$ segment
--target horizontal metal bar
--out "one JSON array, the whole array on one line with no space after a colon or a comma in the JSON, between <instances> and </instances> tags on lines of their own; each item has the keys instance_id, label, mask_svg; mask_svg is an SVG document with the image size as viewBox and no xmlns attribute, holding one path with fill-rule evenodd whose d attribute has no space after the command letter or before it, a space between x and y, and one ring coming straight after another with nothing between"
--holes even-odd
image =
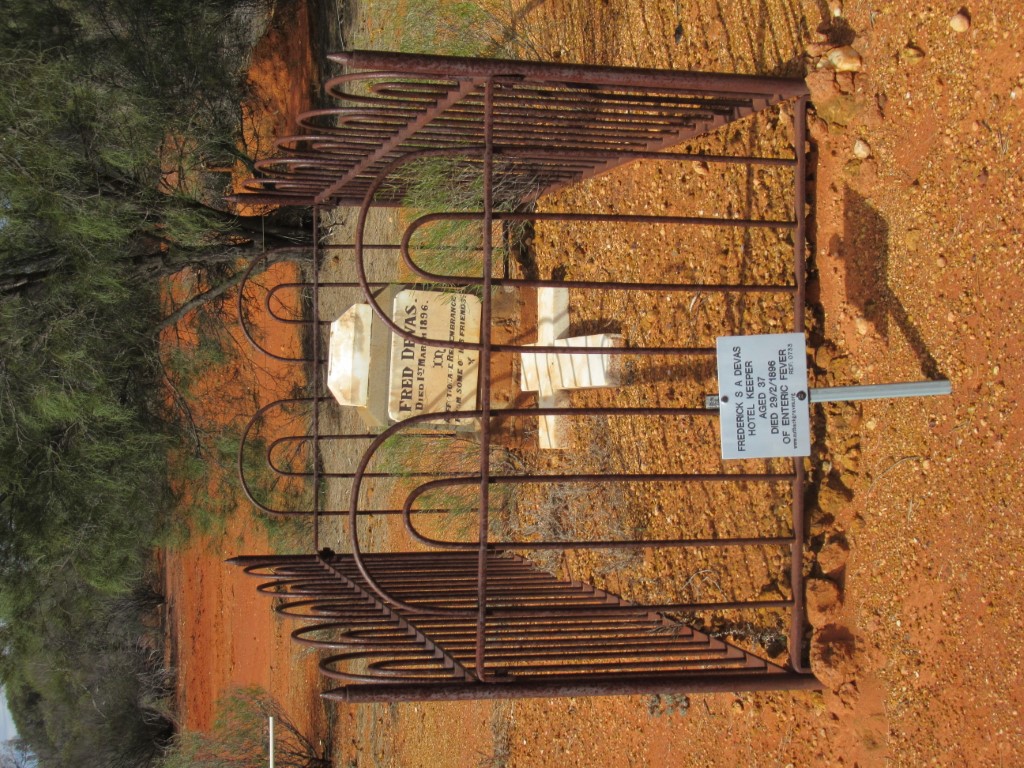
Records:
<instances>
[{"instance_id":1,"label":"horizontal metal bar","mask_svg":"<svg viewBox=\"0 0 1024 768\"><path fill-rule=\"evenodd\" d=\"M354 50L350 52L329 55L330 59L346 65L352 70L383 70L386 74L409 73L447 77L515 77L545 81L621 87L641 87L647 90L665 89L765 96L775 95L784 98L806 95L809 91L803 79L787 78L770 78L758 76L588 65L568 65L556 63L515 61Z\"/></svg>"},{"instance_id":2,"label":"horizontal metal bar","mask_svg":"<svg viewBox=\"0 0 1024 768\"><path fill-rule=\"evenodd\" d=\"M444 682L415 684L361 684L332 689L321 694L324 698L352 703L494 699L509 698L542 698L558 696L601 696L658 693L707 693L747 691L794 690L822 690L822 684L811 675L790 673L706 673L676 674L666 673L647 676L602 680L591 677L582 680L545 682L536 680L481 683Z\"/></svg>"}]
</instances>

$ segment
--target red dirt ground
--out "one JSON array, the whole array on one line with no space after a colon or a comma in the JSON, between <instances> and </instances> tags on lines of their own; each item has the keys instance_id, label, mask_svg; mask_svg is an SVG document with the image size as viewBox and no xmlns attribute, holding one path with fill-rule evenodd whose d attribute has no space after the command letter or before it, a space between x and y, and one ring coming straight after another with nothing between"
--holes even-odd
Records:
<instances>
[{"instance_id":1,"label":"red dirt ground","mask_svg":"<svg viewBox=\"0 0 1024 768\"><path fill-rule=\"evenodd\" d=\"M267 533L256 523L251 503L241 498L233 472L211 462L207 479L210 491L237 495L237 505L220 532L212 536L194 535L186 548L173 551L167 558L166 575L173 664L178 674L178 705L182 726L203 731L211 727L216 700L230 687L256 685L266 689L280 700L297 723L308 725L308 692L315 682L312 662L297 665L291 657L290 630L271 613L271 601L254 590L259 581L243 575L240 569L224 561L231 556L269 551ZM236 408L247 408L288 394L282 383L295 376L292 367L253 351L248 359L235 359L207 374L193 392L193 418L210 429L237 423L248 414L232 412ZM298 336L280 333L281 324L265 328L263 342L273 349L291 354L298 350ZM268 270L268 280L292 279L295 271L280 263ZM182 489L181 508L187 508L195 495L186 483ZM195 339L186 326L177 343L188 346ZM248 341L235 332L240 349L248 349Z\"/></svg>"},{"instance_id":2,"label":"red dirt ground","mask_svg":"<svg viewBox=\"0 0 1024 768\"><path fill-rule=\"evenodd\" d=\"M766 2L762 3L569 1L544 3L529 25L543 57L569 61L757 73L814 73L823 47L851 41L864 60L857 75L812 74L812 234L814 264L812 330L821 341L813 357L818 385L904 381L946 376L954 383L952 398L829 406L815 415L825 421L825 440L816 448L814 481L820 489L811 519L817 573L837 586L839 600L816 600L814 668L826 685L826 693L695 696L686 715L651 716L642 697L518 702L475 708L442 705L375 708L355 757L359 764L418 766L474 762L473 742L451 754L451 735L492 731L494 764L521 766L596 766L1016 765L1024 759L1021 667L1021 527L1022 361L1021 249L1024 244L1019 216L1024 128L1020 14L1010 2L972 3L970 32L959 34L948 25L959 4ZM869 145L866 160L853 155L857 138ZM638 171L622 170L618 181L632 184ZM392 751L370 749L395 734ZM681 19L685 32L677 44L672 33Z\"/></svg>"},{"instance_id":3,"label":"red dirt ground","mask_svg":"<svg viewBox=\"0 0 1024 768\"><path fill-rule=\"evenodd\" d=\"M237 496L237 505L221 532L212 537L195 535L186 548L168 553L166 571L171 659L178 675L177 696L181 726L188 729L207 730L211 727L217 699L231 687L257 685L267 690L283 704L286 711L299 727L307 728L318 715L309 692L317 686L314 658L296 656L288 635L291 629L273 615L270 599L256 592L257 581L224 561L234 555L267 552L269 545L265 531L255 522L253 506L242 497L236 478L210 463L209 486ZM309 19L305 2L285 4L254 53L249 74L253 87L253 101L245 105L247 146L256 156L269 154L273 137L285 133L292 116L311 105L310 94L317 80L310 47ZM212 426L243 423L262 404L287 395L295 376L295 366L280 363L252 349L237 327L232 332L241 355L209 373L193 390L192 412L197 421ZM266 345L284 355L298 352L299 335L285 332L281 323L258 328ZM195 344L195 331L187 317L164 341L189 346ZM276 282L295 276L292 267L279 263L266 272L267 279ZM187 291L188 276L183 276L171 290ZM186 485L181 505L192 503ZM236 180L248 177L244 169L236 172Z\"/></svg>"},{"instance_id":4,"label":"red dirt ground","mask_svg":"<svg viewBox=\"0 0 1024 768\"><path fill-rule=\"evenodd\" d=\"M495 766L687 766L1012 766L1024 761L1021 580L1023 543L1020 447L1024 439L1021 277L1024 126L1024 69L1021 61L1024 22L1013 3L992 1L971 4L971 31L958 35L947 24L960 5L899 0L874 5L848 0L829 29L833 41L851 42L864 58L857 75L812 74L813 217L815 332L823 340L812 358L819 385L915 380L942 374L954 383L952 398L823 407L827 435L813 457L818 496L811 520L819 574L837 585L840 599L818 604L815 669L826 685L826 693L694 696L687 714L651 715L644 697L343 708L337 754L360 765L473 766L487 756ZM817 29L832 13L826 3L779 0L764 2L566 0L544 4L533 24L553 31L539 42L546 59L741 72L815 72ZM237 535L250 553L261 547L245 510L231 519L228 551L210 553L202 543L168 563L185 725L206 727L215 696L232 682L263 681L307 704L317 684L291 666L292 650L251 581L219 562L234 553ZM869 157L854 157L855 140L868 142ZM674 42L678 6L685 26L683 39Z\"/></svg>"}]
</instances>

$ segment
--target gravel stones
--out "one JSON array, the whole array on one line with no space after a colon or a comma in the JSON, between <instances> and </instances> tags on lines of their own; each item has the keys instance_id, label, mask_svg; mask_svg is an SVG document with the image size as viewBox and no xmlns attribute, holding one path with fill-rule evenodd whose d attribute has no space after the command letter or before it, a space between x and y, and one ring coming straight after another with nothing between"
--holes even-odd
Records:
<instances>
[{"instance_id":1,"label":"gravel stones","mask_svg":"<svg viewBox=\"0 0 1024 768\"><path fill-rule=\"evenodd\" d=\"M810 655L811 668L815 676L829 689L836 690L855 677L856 671L854 656L854 640L832 625L815 632L811 642Z\"/></svg>"},{"instance_id":2,"label":"gravel stones","mask_svg":"<svg viewBox=\"0 0 1024 768\"><path fill-rule=\"evenodd\" d=\"M970 29L971 23L970 17L968 13L965 9L962 9L950 18L949 23L950 28L955 32L959 34L965 33Z\"/></svg>"},{"instance_id":3,"label":"gravel stones","mask_svg":"<svg viewBox=\"0 0 1024 768\"><path fill-rule=\"evenodd\" d=\"M811 101L818 104L829 100L838 96L840 92L833 73L826 70L809 73L805 80L810 94Z\"/></svg>"},{"instance_id":4,"label":"gravel stones","mask_svg":"<svg viewBox=\"0 0 1024 768\"><path fill-rule=\"evenodd\" d=\"M909 43L900 51L900 57L902 61L909 65L915 65L919 64L925 59L926 55L922 49L913 43Z\"/></svg>"},{"instance_id":5,"label":"gravel stones","mask_svg":"<svg viewBox=\"0 0 1024 768\"><path fill-rule=\"evenodd\" d=\"M859 52L851 46L842 46L833 49L828 52L825 57L828 63L838 72L859 72L862 68L863 63L862 58Z\"/></svg>"},{"instance_id":6,"label":"gravel stones","mask_svg":"<svg viewBox=\"0 0 1024 768\"><path fill-rule=\"evenodd\" d=\"M835 517L839 517L843 515L854 495L846 487L835 487L831 485L824 485L819 490L817 504L821 512Z\"/></svg>"},{"instance_id":7,"label":"gravel stones","mask_svg":"<svg viewBox=\"0 0 1024 768\"><path fill-rule=\"evenodd\" d=\"M817 555L817 563L823 573L827 576L835 576L844 570L849 557L849 545L845 537L840 534L832 537L825 545Z\"/></svg>"}]
</instances>

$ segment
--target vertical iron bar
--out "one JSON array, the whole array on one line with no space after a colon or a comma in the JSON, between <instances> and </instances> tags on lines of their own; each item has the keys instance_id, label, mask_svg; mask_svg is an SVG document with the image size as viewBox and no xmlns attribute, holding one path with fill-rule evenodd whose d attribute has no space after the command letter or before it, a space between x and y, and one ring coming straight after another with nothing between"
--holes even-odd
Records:
<instances>
[{"instance_id":1,"label":"vertical iron bar","mask_svg":"<svg viewBox=\"0 0 1024 768\"><path fill-rule=\"evenodd\" d=\"M807 169L806 146L806 95L797 99L794 111L794 151L796 159L794 186L794 276L796 287L794 302L794 331L805 333L806 280L805 257L806 215L806 179ZM792 519L794 539L791 549L791 587L793 598L789 643L789 662L792 669L798 672L806 671L803 666L803 637L805 629L803 575L803 551L806 527L804 497L805 471L803 458L793 458L794 476L792 483Z\"/></svg>"},{"instance_id":2,"label":"vertical iron bar","mask_svg":"<svg viewBox=\"0 0 1024 768\"><path fill-rule=\"evenodd\" d=\"M794 213L795 229L793 233L794 241L794 275L796 288L794 332L804 333L805 329L806 275L805 262L806 214L807 159L806 154L806 118L807 96L801 96L796 102L794 116L794 150L796 157L794 201Z\"/></svg>"},{"instance_id":3,"label":"vertical iron bar","mask_svg":"<svg viewBox=\"0 0 1024 768\"><path fill-rule=\"evenodd\" d=\"M319 486L320 482L319 469L319 441L320 371L320 326L318 322L314 322L312 349L313 364L311 370L313 382L312 445L312 479L313 543L314 551L320 551L319 533L320 499ZM315 321L319 319L319 206L313 205L312 212L313 242L312 247L312 271L313 293L311 303L311 311Z\"/></svg>"},{"instance_id":4,"label":"vertical iron bar","mask_svg":"<svg viewBox=\"0 0 1024 768\"><path fill-rule=\"evenodd\" d=\"M822 690L822 684L810 675L747 673L695 673L629 676L623 679L559 680L548 682L541 680L501 682L486 685L469 683L395 683L350 685L329 690L320 695L325 698L351 703L465 700L511 698L629 695L648 693L710 693L739 691L804 690Z\"/></svg>"},{"instance_id":5,"label":"vertical iron bar","mask_svg":"<svg viewBox=\"0 0 1024 768\"><path fill-rule=\"evenodd\" d=\"M482 240L483 252L483 273L480 342L479 384L481 440L480 473L480 500L478 542L478 605L475 664L478 679L486 683L487 677L485 666L488 538L489 520L489 481L491 338L491 303L493 199L493 119L494 79L489 77L485 83L484 113L483 200Z\"/></svg>"},{"instance_id":6,"label":"vertical iron bar","mask_svg":"<svg viewBox=\"0 0 1024 768\"><path fill-rule=\"evenodd\" d=\"M589 86L602 86L609 90L620 88L642 88L650 90L688 91L713 95L738 94L763 97L773 93L785 98L806 94L806 85L802 79L673 70L523 61L513 60L479 59L419 54L399 54L379 51L355 50L328 56L332 60L346 64L353 70L396 72L444 77L521 78L547 83L580 83Z\"/></svg>"}]
</instances>

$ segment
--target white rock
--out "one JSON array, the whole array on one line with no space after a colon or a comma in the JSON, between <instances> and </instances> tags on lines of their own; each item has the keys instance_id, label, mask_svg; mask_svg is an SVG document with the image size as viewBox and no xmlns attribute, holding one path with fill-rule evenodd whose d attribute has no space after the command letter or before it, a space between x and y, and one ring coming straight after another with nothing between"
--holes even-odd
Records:
<instances>
[{"instance_id":1,"label":"white rock","mask_svg":"<svg viewBox=\"0 0 1024 768\"><path fill-rule=\"evenodd\" d=\"M857 139L853 146L853 153L856 158L862 160L868 159L871 155L871 149L869 144L862 139Z\"/></svg>"},{"instance_id":2,"label":"white rock","mask_svg":"<svg viewBox=\"0 0 1024 768\"><path fill-rule=\"evenodd\" d=\"M861 70L862 66L862 56L851 46L840 46L829 51L826 57L828 61L837 72L857 72Z\"/></svg>"},{"instance_id":3,"label":"white rock","mask_svg":"<svg viewBox=\"0 0 1024 768\"><path fill-rule=\"evenodd\" d=\"M965 12L961 11L950 18L949 25L951 29L958 33L963 33L969 30L971 24L970 17Z\"/></svg>"}]
</instances>

